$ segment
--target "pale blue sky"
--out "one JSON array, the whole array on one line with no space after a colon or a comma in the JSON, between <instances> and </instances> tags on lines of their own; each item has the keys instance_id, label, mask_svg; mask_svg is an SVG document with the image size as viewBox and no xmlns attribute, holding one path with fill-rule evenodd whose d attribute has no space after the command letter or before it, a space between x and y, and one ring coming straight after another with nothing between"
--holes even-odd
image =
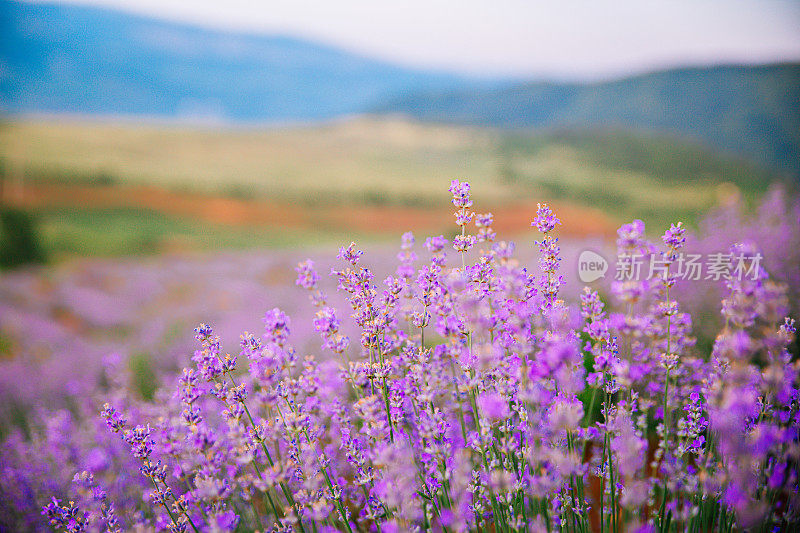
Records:
<instances>
[{"instance_id":1,"label":"pale blue sky","mask_svg":"<svg viewBox=\"0 0 800 533\"><path fill-rule=\"evenodd\" d=\"M115 7L134 12L212 27L263 33L281 33L310 38L368 55L420 67L444 68L461 72L569 79L593 79L683 65L800 59L800 0L400 0L392 1L370 0L75 0L76 3Z\"/></svg>"}]
</instances>

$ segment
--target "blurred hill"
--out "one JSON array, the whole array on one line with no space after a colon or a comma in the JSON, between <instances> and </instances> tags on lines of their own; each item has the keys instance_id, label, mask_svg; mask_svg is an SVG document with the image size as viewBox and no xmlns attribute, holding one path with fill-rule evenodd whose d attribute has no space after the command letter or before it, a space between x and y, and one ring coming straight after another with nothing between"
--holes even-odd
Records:
<instances>
[{"instance_id":1,"label":"blurred hill","mask_svg":"<svg viewBox=\"0 0 800 533\"><path fill-rule=\"evenodd\" d=\"M629 128L686 137L748 158L780 172L800 178L800 63L762 66L726 66L669 70L606 83L588 84L523 83L509 87L477 90L435 91L402 97L377 109L381 112L399 112L415 118L430 121L509 128L544 128L567 129L602 128L609 129Z\"/></svg>"},{"instance_id":2,"label":"blurred hill","mask_svg":"<svg viewBox=\"0 0 800 533\"><path fill-rule=\"evenodd\" d=\"M594 129L646 131L692 141L748 159L778 173L800 178L800 65L726 66L672 70L601 83L583 84L479 80L447 73L416 70L354 55L341 50L289 37L252 35L203 29L98 8L48 4L31 4L0 0L0 113L19 114L121 115L218 123L256 123L310 121L366 112L402 114L426 121L517 129L546 129L559 132L590 132Z\"/></svg>"},{"instance_id":3,"label":"blurred hill","mask_svg":"<svg viewBox=\"0 0 800 533\"><path fill-rule=\"evenodd\" d=\"M58 113L148 116L224 122L313 120L360 112L389 98L419 90L441 89L472 84L469 80L451 74L408 69L307 41L283 36L262 36L209 30L132 15L119 11L63 4L31 4L0 0L0 111L15 113Z\"/></svg>"},{"instance_id":4,"label":"blurred hill","mask_svg":"<svg viewBox=\"0 0 800 533\"><path fill-rule=\"evenodd\" d=\"M480 203L475 209L494 212L497 230L510 237L530 231L530 220L538 202L550 202L564 221L560 234L577 236L612 235L619 224L640 217L656 235L679 219L691 227L710 206L740 198L749 203L759 197L776 176L742 160L667 137L614 132L572 133L511 132L499 129L421 123L393 117L357 117L318 124L276 128L204 128L186 125L137 124L60 118L0 122L0 180L2 202L31 211L42 223L44 248L52 257L152 253L173 250L215 249L263 246L299 246L369 240L384 241L411 229L425 236L454 231L448 184L453 177L467 176Z\"/></svg>"}]
</instances>

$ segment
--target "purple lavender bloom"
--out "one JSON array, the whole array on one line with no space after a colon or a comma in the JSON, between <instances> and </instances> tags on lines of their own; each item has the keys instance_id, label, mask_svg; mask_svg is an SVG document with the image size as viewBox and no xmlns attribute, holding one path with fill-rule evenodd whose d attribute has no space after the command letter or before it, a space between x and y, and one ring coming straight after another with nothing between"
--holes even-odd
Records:
<instances>
[{"instance_id":1,"label":"purple lavender bloom","mask_svg":"<svg viewBox=\"0 0 800 533\"><path fill-rule=\"evenodd\" d=\"M618 230L617 246L621 249L628 249L633 250L638 249L643 245L643 241L645 229L645 225L643 221L637 219L620 227Z\"/></svg>"},{"instance_id":2,"label":"purple lavender bloom","mask_svg":"<svg viewBox=\"0 0 800 533\"><path fill-rule=\"evenodd\" d=\"M119 432L125 429L127 422L123 415L114 409L109 403L105 403L101 415L103 419L105 419L109 427L115 432Z\"/></svg>"},{"instance_id":3,"label":"purple lavender bloom","mask_svg":"<svg viewBox=\"0 0 800 533\"><path fill-rule=\"evenodd\" d=\"M289 327L290 323L289 317L278 308L274 308L266 313L263 319L266 332L265 337L266 340L279 346L283 345L287 342L290 331Z\"/></svg>"},{"instance_id":4,"label":"purple lavender bloom","mask_svg":"<svg viewBox=\"0 0 800 533\"><path fill-rule=\"evenodd\" d=\"M452 203L459 209L467 209L473 205L470 195L470 185L466 182L461 182L455 178L451 182L449 190L453 195Z\"/></svg>"},{"instance_id":5,"label":"purple lavender bloom","mask_svg":"<svg viewBox=\"0 0 800 533\"><path fill-rule=\"evenodd\" d=\"M155 442L151 437L151 431L150 426L137 425L135 428L126 432L123 436L124 440L131 446L131 452L134 457L141 459L146 459L152 454Z\"/></svg>"},{"instance_id":6,"label":"purple lavender bloom","mask_svg":"<svg viewBox=\"0 0 800 533\"><path fill-rule=\"evenodd\" d=\"M440 235L439 236L427 238L425 244L425 248L430 252L434 254L442 252L448 243L448 240L444 236Z\"/></svg>"},{"instance_id":7,"label":"purple lavender bloom","mask_svg":"<svg viewBox=\"0 0 800 533\"><path fill-rule=\"evenodd\" d=\"M577 431L584 414L584 410L580 401L576 397L569 398L560 394L553 402L550 407L547 417L549 426L554 432L567 431Z\"/></svg>"},{"instance_id":8,"label":"purple lavender bloom","mask_svg":"<svg viewBox=\"0 0 800 533\"><path fill-rule=\"evenodd\" d=\"M415 240L414 236L412 232L405 232L401 237L401 250L409 250L415 245Z\"/></svg>"},{"instance_id":9,"label":"purple lavender bloom","mask_svg":"<svg viewBox=\"0 0 800 533\"><path fill-rule=\"evenodd\" d=\"M349 263L355 267L359 261L361 256L363 255L363 251L357 250L355 242L351 242L348 247L342 247L336 257Z\"/></svg>"},{"instance_id":10,"label":"purple lavender bloom","mask_svg":"<svg viewBox=\"0 0 800 533\"><path fill-rule=\"evenodd\" d=\"M473 218L473 213L468 211L462 210L455 213L456 221L457 226L465 226L471 222Z\"/></svg>"},{"instance_id":11,"label":"purple lavender bloom","mask_svg":"<svg viewBox=\"0 0 800 533\"><path fill-rule=\"evenodd\" d=\"M493 222L493 213L487 213L483 214L475 214L475 223L478 228L488 228L492 226Z\"/></svg>"},{"instance_id":12,"label":"purple lavender bloom","mask_svg":"<svg viewBox=\"0 0 800 533\"><path fill-rule=\"evenodd\" d=\"M446 258L446 254L444 250L449 241L441 235L428 238L425 243L425 247L433 256L431 260L432 263L441 267L445 267Z\"/></svg>"},{"instance_id":13,"label":"purple lavender bloom","mask_svg":"<svg viewBox=\"0 0 800 533\"><path fill-rule=\"evenodd\" d=\"M213 333L211 326L203 323L198 326L195 330L196 338L199 341L203 341L211 336Z\"/></svg>"},{"instance_id":14,"label":"purple lavender bloom","mask_svg":"<svg viewBox=\"0 0 800 533\"><path fill-rule=\"evenodd\" d=\"M220 531L234 531L239 521L240 517L236 515L232 510L217 512L212 518L211 524L213 530Z\"/></svg>"},{"instance_id":15,"label":"purple lavender bloom","mask_svg":"<svg viewBox=\"0 0 800 533\"><path fill-rule=\"evenodd\" d=\"M483 214L475 214L475 222L477 229L478 227L477 238L478 242L490 242L494 241L497 235L495 231L492 230L493 218L493 214L489 213Z\"/></svg>"},{"instance_id":16,"label":"purple lavender bloom","mask_svg":"<svg viewBox=\"0 0 800 533\"><path fill-rule=\"evenodd\" d=\"M455 235L453 242L453 248L457 251L461 253L468 251L473 247L476 241L476 237L472 235Z\"/></svg>"},{"instance_id":17,"label":"purple lavender bloom","mask_svg":"<svg viewBox=\"0 0 800 533\"><path fill-rule=\"evenodd\" d=\"M676 224L672 224L663 236L662 239L665 245L672 251L682 248L686 240L686 229L683 227L681 221Z\"/></svg>"},{"instance_id":18,"label":"purple lavender bloom","mask_svg":"<svg viewBox=\"0 0 800 533\"><path fill-rule=\"evenodd\" d=\"M510 413L507 398L495 392L484 392L478 395L477 402L478 406L482 415L494 422L505 420L509 417Z\"/></svg>"},{"instance_id":19,"label":"purple lavender bloom","mask_svg":"<svg viewBox=\"0 0 800 533\"><path fill-rule=\"evenodd\" d=\"M69 505L61 505L59 500L53 497L51 503L42 508L42 514L48 518L51 526L61 528L70 533L77 533L85 530L88 519L87 513L81 512L74 504L74 502L69 502Z\"/></svg>"},{"instance_id":20,"label":"purple lavender bloom","mask_svg":"<svg viewBox=\"0 0 800 533\"><path fill-rule=\"evenodd\" d=\"M562 223L555 215L547 204L538 204L538 207L536 216L531 224L531 226L535 227L542 233L546 234L553 230L557 224Z\"/></svg>"},{"instance_id":21,"label":"purple lavender bloom","mask_svg":"<svg viewBox=\"0 0 800 533\"><path fill-rule=\"evenodd\" d=\"M332 334L338 331L339 327L339 322L335 314L335 309L327 307L318 311L314 320L314 326L316 331L325 335Z\"/></svg>"},{"instance_id":22,"label":"purple lavender bloom","mask_svg":"<svg viewBox=\"0 0 800 533\"><path fill-rule=\"evenodd\" d=\"M318 274L314 269L313 261L306 259L298 264L298 265L295 269L298 275L296 282L297 285L309 290L316 289L318 282L320 278Z\"/></svg>"}]
</instances>

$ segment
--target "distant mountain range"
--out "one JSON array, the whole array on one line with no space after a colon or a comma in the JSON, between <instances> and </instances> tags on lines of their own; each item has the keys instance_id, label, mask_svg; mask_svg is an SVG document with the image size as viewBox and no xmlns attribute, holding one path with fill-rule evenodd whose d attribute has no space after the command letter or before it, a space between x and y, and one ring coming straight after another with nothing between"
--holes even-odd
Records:
<instances>
[{"instance_id":1,"label":"distant mountain range","mask_svg":"<svg viewBox=\"0 0 800 533\"><path fill-rule=\"evenodd\" d=\"M690 138L747 158L784 173L800 177L800 63L761 66L725 66L678 69L643 75L616 81L592 84L523 83L501 88L436 91L407 95L375 109L379 112L398 112L422 120L508 128L591 129L630 129L664 133Z\"/></svg>"},{"instance_id":2,"label":"distant mountain range","mask_svg":"<svg viewBox=\"0 0 800 533\"><path fill-rule=\"evenodd\" d=\"M416 70L358 56L332 47L283 36L264 36L216 31L127 14L119 11L64 4L32 4L0 0L0 112L33 113L116 114L217 121L262 122L315 120L362 112L391 98L421 90L432 90L472 86L471 80L453 74Z\"/></svg>"},{"instance_id":3,"label":"distant mountain range","mask_svg":"<svg viewBox=\"0 0 800 533\"><path fill-rule=\"evenodd\" d=\"M295 38L216 31L142 17L112 10L61 4L32 4L0 0L0 112L7 114L64 113L87 115L123 115L153 118L248 123L311 121L358 113L400 113L420 120L519 129L540 128L569 131L598 129L644 130L688 138L749 159L784 174L800 177L800 64L753 66L724 66L672 70L601 83L583 84L484 80L442 72L415 70Z\"/></svg>"}]
</instances>

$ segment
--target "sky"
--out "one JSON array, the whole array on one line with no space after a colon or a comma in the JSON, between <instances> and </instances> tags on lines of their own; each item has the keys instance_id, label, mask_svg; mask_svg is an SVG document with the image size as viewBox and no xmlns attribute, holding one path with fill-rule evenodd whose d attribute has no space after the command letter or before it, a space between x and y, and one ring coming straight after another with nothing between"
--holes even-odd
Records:
<instances>
[{"instance_id":1,"label":"sky","mask_svg":"<svg viewBox=\"0 0 800 533\"><path fill-rule=\"evenodd\" d=\"M762 63L786 60L800 60L800 0L361 0L72 0L72 3L118 8L131 12L214 28L261 33L275 33L303 37L366 55L412 66L475 74L570 80L604 79L676 66L734 63Z\"/></svg>"}]
</instances>

